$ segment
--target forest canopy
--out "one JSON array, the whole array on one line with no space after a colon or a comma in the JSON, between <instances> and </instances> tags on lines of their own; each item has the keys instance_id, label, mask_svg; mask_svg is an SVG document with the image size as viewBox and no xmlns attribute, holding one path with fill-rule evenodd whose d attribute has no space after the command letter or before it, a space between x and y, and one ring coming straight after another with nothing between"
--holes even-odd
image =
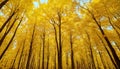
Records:
<instances>
[{"instance_id":1,"label":"forest canopy","mask_svg":"<svg viewBox=\"0 0 120 69\"><path fill-rule=\"evenodd\" d=\"M120 69L120 0L0 0L0 69Z\"/></svg>"}]
</instances>

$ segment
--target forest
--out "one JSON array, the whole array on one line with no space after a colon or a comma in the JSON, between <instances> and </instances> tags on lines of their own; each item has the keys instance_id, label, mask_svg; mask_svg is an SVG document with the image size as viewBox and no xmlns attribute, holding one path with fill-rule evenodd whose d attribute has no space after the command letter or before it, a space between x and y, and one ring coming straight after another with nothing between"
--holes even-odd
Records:
<instances>
[{"instance_id":1,"label":"forest","mask_svg":"<svg viewBox=\"0 0 120 69\"><path fill-rule=\"evenodd\" d=\"M0 0L0 69L120 69L120 0Z\"/></svg>"}]
</instances>

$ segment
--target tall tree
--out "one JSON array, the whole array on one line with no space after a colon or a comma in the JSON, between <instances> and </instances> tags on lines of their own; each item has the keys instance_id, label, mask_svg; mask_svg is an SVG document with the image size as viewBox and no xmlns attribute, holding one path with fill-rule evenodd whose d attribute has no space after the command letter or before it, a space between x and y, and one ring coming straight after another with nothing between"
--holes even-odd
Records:
<instances>
[{"instance_id":1,"label":"tall tree","mask_svg":"<svg viewBox=\"0 0 120 69\"><path fill-rule=\"evenodd\" d=\"M100 36L100 35L97 34L99 38L104 46L112 62L115 67L117 68L117 65L116 65L114 60L111 55L104 42ZM102 58L102 57L101 56L101 58Z\"/></svg>"},{"instance_id":2,"label":"tall tree","mask_svg":"<svg viewBox=\"0 0 120 69\"><path fill-rule=\"evenodd\" d=\"M82 7L84 9L88 11L94 21L97 25L100 31L104 37L103 37L105 41L106 39L106 42L109 47L110 51L111 51L115 61L117 65L117 67L118 69L120 65L120 61L119 58L116 53L109 40L105 33L101 27L99 22L97 20L95 16L89 9L90 8L86 8Z\"/></svg>"},{"instance_id":3,"label":"tall tree","mask_svg":"<svg viewBox=\"0 0 120 69\"><path fill-rule=\"evenodd\" d=\"M16 12L15 11L17 10L14 10L14 11L5 22L5 24L4 22L1 28L0 27L0 32L3 30L6 25L12 18L15 14Z\"/></svg>"},{"instance_id":4,"label":"tall tree","mask_svg":"<svg viewBox=\"0 0 120 69\"><path fill-rule=\"evenodd\" d=\"M58 63L58 69L62 69L62 46L61 33L61 14L62 14L59 10L57 13L58 17L59 25L58 23L59 36L59 50L58 54L59 53L58 55L58 59L59 63L58 61L59 65Z\"/></svg>"},{"instance_id":5,"label":"tall tree","mask_svg":"<svg viewBox=\"0 0 120 69\"><path fill-rule=\"evenodd\" d=\"M73 46L73 37L72 39L73 36L71 30L70 32L70 41L71 53L71 68L74 69L75 69L74 57Z\"/></svg>"},{"instance_id":6,"label":"tall tree","mask_svg":"<svg viewBox=\"0 0 120 69\"><path fill-rule=\"evenodd\" d=\"M26 38L25 38L23 42L21 54L20 55L20 59L19 60L17 69L20 69L20 65L22 57L24 50L24 49Z\"/></svg>"},{"instance_id":7,"label":"tall tree","mask_svg":"<svg viewBox=\"0 0 120 69\"><path fill-rule=\"evenodd\" d=\"M94 57L93 50L91 44L91 40L90 36L86 30L86 34L88 39L89 49L92 62L92 67L90 68L96 69Z\"/></svg>"},{"instance_id":8,"label":"tall tree","mask_svg":"<svg viewBox=\"0 0 120 69\"><path fill-rule=\"evenodd\" d=\"M1 46L5 38L10 31L14 25L18 18L16 17L13 22L9 29L5 32L3 36L0 40L0 46Z\"/></svg>"},{"instance_id":9,"label":"tall tree","mask_svg":"<svg viewBox=\"0 0 120 69\"><path fill-rule=\"evenodd\" d=\"M23 17L22 17L17 26L12 37L4 50L0 56L0 60L2 58L6 51L9 47L16 34L18 28L22 21Z\"/></svg>"},{"instance_id":10,"label":"tall tree","mask_svg":"<svg viewBox=\"0 0 120 69\"><path fill-rule=\"evenodd\" d=\"M50 68L49 67L49 62L50 56L49 45L50 47L49 43L49 39L48 38L48 43L47 54L47 62L46 69ZM55 64L55 66L56 66L56 65Z\"/></svg>"},{"instance_id":11,"label":"tall tree","mask_svg":"<svg viewBox=\"0 0 120 69\"><path fill-rule=\"evenodd\" d=\"M33 44L34 39L35 31L36 24L34 24L34 26L32 36L29 49L27 62L26 67L26 69L30 69L30 60L32 56L32 52Z\"/></svg>"},{"instance_id":12,"label":"tall tree","mask_svg":"<svg viewBox=\"0 0 120 69\"><path fill-rule=\"evenodd\" d=\"M45 28L44 28L42 36L42 50L43 48L42 57L42 69L44 69L44 53L45 51L44 52L45 48L44 50L45 46L45 40L46 34L45 36L46 32L45 34Z\"/></svg>"}]
</instances>

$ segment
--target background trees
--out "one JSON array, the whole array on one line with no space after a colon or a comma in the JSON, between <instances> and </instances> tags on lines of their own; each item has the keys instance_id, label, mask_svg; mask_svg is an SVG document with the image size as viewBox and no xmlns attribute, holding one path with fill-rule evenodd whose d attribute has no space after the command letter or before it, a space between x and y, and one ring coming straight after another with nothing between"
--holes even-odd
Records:
<instances>
[{"instance_id":1,"label":"background trees","mask_svg":"<svg viewBox=\"0 0 120 69\"><path fill-rule=\"evenodd\" d=\"M29 1L21 0L18 1L14 0L1 0L0 3L0 68L5 69L9 68L22 69L26 68L27 69L84 69L115 69L119 69L120 63L120 23L119 25L120 20L119 19L120 13L119 8L120 10L120 2L117 0L109 0L109 2L106 0L93 0L89 1L75 0L43 0L45 1L39 0L27 0Z\"/></svg>"}]
</instances>

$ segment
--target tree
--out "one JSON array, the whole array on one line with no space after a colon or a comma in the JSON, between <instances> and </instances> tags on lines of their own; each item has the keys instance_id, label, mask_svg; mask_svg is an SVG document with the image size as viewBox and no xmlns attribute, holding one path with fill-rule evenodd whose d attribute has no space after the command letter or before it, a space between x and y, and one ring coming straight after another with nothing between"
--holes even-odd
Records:
<instances>
[{"instance_id":1,"label":"tree","mask_svg":"<svg viewBox=\"0 0 120 69\"><path fill-rule=\"evenodd\" d=\"M106 39L106 42L108 45L111 51L115 61L117 65L117 68L119 68L120 62L119 58L116 53L109 40L106 36L99 23L92 12L88 9L90 8L85 9L87 8L81 7L88 11L92 18L94 20L98 27L104 37L103 37L105 41Z\"/></svg>"},{"instance_id":2,"label":"tree","mask_svg":"<svg viewBox=\"0 0 120 69\"><path fill-rule=\"evenodd\" d=\"M3 56L11 43L15 36L18 28L22 21L22 18L24 17L22 17L16 28L12 37L4 50L0 56L0 58L1 60Z\"/></svg>"},{"instance_id":3,"label":"tree","mask_svg":"<svg viewBox=\"0 0 120 69\"><path fill-rule=\"evenodd\" d=\"M71 68L74 69L75 69L74 57L73 46L73 40L72 36L73 38L72 33L70 30L70 40L71 52Z\"/></svg>"},{"instance_id":4,"label":"tree","mask_svg":"<svg viewBox=\"0 0 120 69\"><path fill-rule=\"evenodd\" d=\"M29 69L30 67L30 60L32 56L31 57L32 53L32 49L34 38L35 26L37 25L34 25L33 32L31 40L30 45L28 56L26 67L26 69Z\"/></svg>"},{"instance_id":5,"label":"tree","mask_svg":"<svg viewBox=\"0 0 120 69\"><path fill-rule=\"evenodd\" d=\"M120 36L119 38L120 32L120 23L119 25L120 19L120 1L116 0L63 0L0 0L0 69L7 69L11 68L24 69L74 69L114 69L114 68L119 69L120 63L119 56L120 58L119 52L120 54Z\"/></svg>"}]
</instances>

